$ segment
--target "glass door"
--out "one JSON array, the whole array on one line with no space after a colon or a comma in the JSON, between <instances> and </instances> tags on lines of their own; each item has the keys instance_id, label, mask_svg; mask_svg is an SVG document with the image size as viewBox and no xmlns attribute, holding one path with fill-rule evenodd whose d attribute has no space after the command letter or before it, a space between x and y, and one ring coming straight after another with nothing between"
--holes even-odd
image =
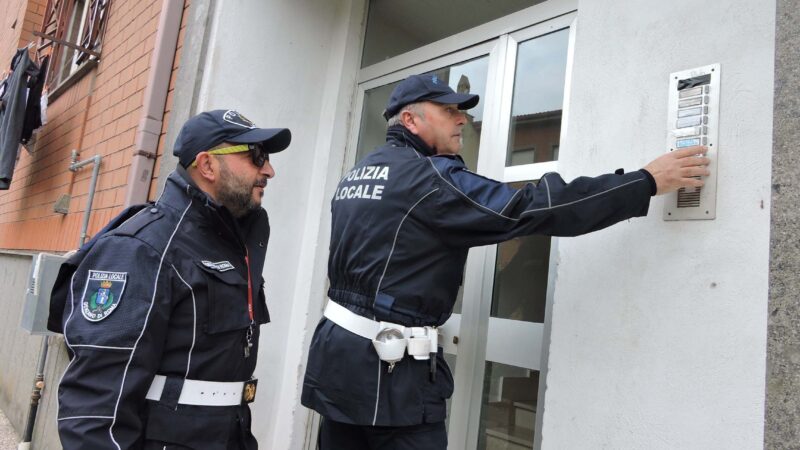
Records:
<instances>
[{"instance_id":1,"label":"glass door","mask_svg":"<svg viewBox=\"0 0 800 450\"><path fill-rule=\"evenodd\" d=\"M482 300L481 317L488 321L484 358L476 368L476 378L481 379L479 413L470 418L477 433L467 437L467 447L482 450L521 450L534 448L537 425L543 403L540 394L544 389L545 360L541 355L546 343L545 325L548 307L548 280L551 274L551 238L543 236L528 236L510 240L498 245L486 254L484 279L492 286L485 288ZM545 173L556 169L559 152L569 40L569 27L553 31L537 26L509 35L505 68L513 73L513 87L505 91L500 108L506 142L501 143L506 152L494 155L496 160L505 162L499 179L521 188L528 182L535 182Z\"/></svg>"}]
</instances>

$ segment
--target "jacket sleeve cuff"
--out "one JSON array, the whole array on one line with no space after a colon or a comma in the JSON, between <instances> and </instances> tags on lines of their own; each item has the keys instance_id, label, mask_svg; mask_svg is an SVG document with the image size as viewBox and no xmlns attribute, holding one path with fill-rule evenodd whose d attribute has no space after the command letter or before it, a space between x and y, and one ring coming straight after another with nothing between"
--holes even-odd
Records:
<instances>
[{"instance_id":1,"label":"jacket sleeve cuff","mask_svg":"<svg viewBox=\"0 0 800 450\"><path fill-rule=\"evenodd\" d=\"M650 194L651 196L655 196L657 192L657 185L654 178L648 171L644 169L640 169L639 172L643 173L648 182L650 186Z\"/></svg>"}]
</instances>

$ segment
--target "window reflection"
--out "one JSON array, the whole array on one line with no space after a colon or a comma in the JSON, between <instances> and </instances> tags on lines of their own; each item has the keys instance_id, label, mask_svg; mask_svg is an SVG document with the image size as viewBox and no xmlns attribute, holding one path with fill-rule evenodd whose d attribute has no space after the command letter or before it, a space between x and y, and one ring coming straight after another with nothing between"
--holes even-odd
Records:
<instances>
[{"instance_id":1,"label":"window reflection","mask_svg":"<svg viewBox=\"0 0 800 450\"><path fill-rule=\"evenodd\" d=\"M359 132L359 138L357 148L356 161L361 159L376 148L385 142L386 134L386 121L382 115L392 91L399 82L395 82L387 85L377 87L366 91L364 97L361 121Z\"/></svg>"},{"instance_id":2,"label":"window reflection","mask_svg":"<svg viewBox=\"0 0 800 450\"><path fill-rule=\"evenodd\" d=\"M480 424L477 450L513 450L532 449L533 445L538 397L539 372L537 371L493 362L486 362Z\"/></svg>"},{"instance_id":3,"label":"window reflection","mask_svg":"<svg viewBox=\"0 0 800 450\"><path fill-rule=\"evenodd\" d=\"M486 89L486 79L488 68L488 57L485 56L475 59L433 71L440 79L445 80L452 89L458 92L478 94L482 98L476 107L466 111L467 122L462 130L463 146L460 154L469 168L475 170L478 158L478 152L483 114L483 99ZM385 142L386 122L382 115L392 91L399 81L371 89L365 92L357 152L357 160L362 158L377 147Z\"/></svg>"},{"instance_id":4,"label":"window reflection","mask_svg":"<svg viewBox=\"0 0 800 450\"><path fill-rule=\"evenodd\" d=\"M529 236L510 240L498 245L491 313L492 317L542 323L544 322L549 262L550 238L545 236Z\"/></svg>"},{"instance_id":5,"label":"window reflection","mask_svg":"<svg viewBox=\"0 0 800 450\"><path fill-rule=\"evenodd\" d=\"M558 160L558 156L568 41L568 28L553 33L523 42L518 46L517 63L509 135L509 140L506 165L510 166Z\"/></svg>"},{"instance_id":6,"label":"window reflection","mask_svg":"<svg viewBox=\"0 0 800 450\"><path fill-rule=\"evenodd\" d=\"M497 252L491 311L492 317L542 323L544 322L549 265L550 243L552 238L545 236L527 236L510 240L497 245ZM526 182L510 183L514 188L522 188Z\"/></svg>"}]
</instances>

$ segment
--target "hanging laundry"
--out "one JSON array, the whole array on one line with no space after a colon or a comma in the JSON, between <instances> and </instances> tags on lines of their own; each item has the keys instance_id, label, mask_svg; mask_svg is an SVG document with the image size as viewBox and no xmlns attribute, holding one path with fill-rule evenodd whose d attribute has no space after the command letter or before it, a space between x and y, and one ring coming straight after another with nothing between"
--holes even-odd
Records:
<instances>
[{"instance_id":1,"label":"hanging laundry","mask_svg":"<svg viewBox=\"0 0 800 450\"><path fill-rule=\"evenodd\" d=\"M11 66L12 74L8 77L6 89L1 99L3 106L0 112L0 191L9 189L17 159L24 122L27 99L28 81L29 77L38 74L40 68L29 57L28 48L17 49L17 51L12 59Z\"/></svg>"},{"instance_id":2,"label":"hanging laundry","mask_svg":"<svg viewBox=\"0 0 800 450\"><path fill-rule=\"evenodd\" d=\"M3 107L3 103L2 99L7 87L7 83L10 73L4 70L2 78L2 81L0 81L0 111L2 111Z\"/></svg>"},{"instance_id":3,"label":"hanging laundry","mask_svg":"<svg viewBox=\"0 0 800 450\"><path fill-rule=\"evenodd\" d=\"M42 125L46 125L48 121L47 120L47 113L46 115L48 104L48 96L46 88L41 96L40 105L40 111L41 121Z\"/></svg>"},{"instance_id":4,"label":"hanging laundry","mask_svg":"<svg viewBox=\"0 0 800 450\"><path fill-rule=\"evenodd\" d=\"M24 115L23 126L20 142L23 144L28 144L34 130L38 129L43 123L42 119L41 98L48 66L49 56L44 57L35 74L31 74L27 84L29 89L27 99L27 103Z\"/></svg>"}]
</instances>

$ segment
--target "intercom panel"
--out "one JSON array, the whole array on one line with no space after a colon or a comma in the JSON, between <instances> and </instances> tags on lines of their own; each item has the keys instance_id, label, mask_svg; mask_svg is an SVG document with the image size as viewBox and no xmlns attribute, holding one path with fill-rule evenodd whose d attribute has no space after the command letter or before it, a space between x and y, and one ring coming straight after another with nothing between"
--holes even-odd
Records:
<instances>
[{"instance_id":1,"label":"intercom panel","mask_svg":"<svg viewBox=\"0 0 800 450\"><path fill-rule=\"evenodd\" d=\"M719 116L720 72L719 63L706 66L672 73L669 80L669 97L667 123L667 150L672 151L701 144L709 149L706 155L711 161L708 167L711 175L703 177L705 184L699 188L683 188L666 196L663 220L715 219L716 214L717 166Z\"/></svg>"}]
</instances>

